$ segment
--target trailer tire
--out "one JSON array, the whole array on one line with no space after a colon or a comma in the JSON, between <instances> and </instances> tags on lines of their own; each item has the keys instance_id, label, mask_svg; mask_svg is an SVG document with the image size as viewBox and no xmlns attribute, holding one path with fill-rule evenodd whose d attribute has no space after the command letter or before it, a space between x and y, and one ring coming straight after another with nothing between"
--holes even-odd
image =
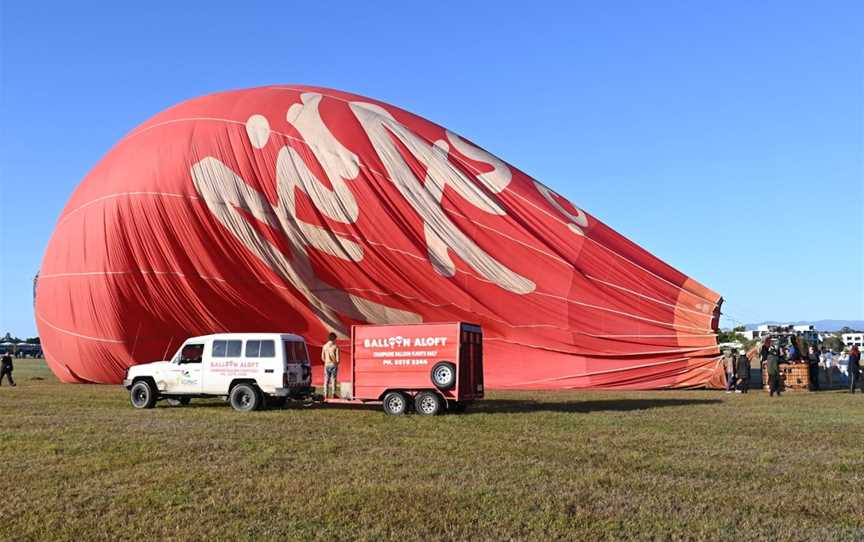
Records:
<instances>
[{"instance_id":1,"label":"trailer tire","mask_svg":"<svg viewBox=\"0 0 864 542\"><path fill-rule=\"evenodd\" d=\"M432 416L438 415L443 409L443 400L437 393L426 391L417 394L414 399L415 407L416 412L421 415Z\"/></svg>"},{"instance_id":2,"label":"trailer tire","mask_svg":"<svg viewBox=\"0 0 864 542\"><path fill-rule=\"evenodd\" d=\"M439 362L434 365L431 370L430 376L433 383L439 390L448 390L454 387L456 383L456 367L453 363L447 362Z\"/></svg>"},{"instance_id":3,"label":"trailer tire","mask_svg":"<svg viewBox=\"0 0 864 542\"><path fill-rule=\"evenodd\" d=\"M409 402L408 398L404 393L396 391L386 392L383 398L383 409L386 414L397 416L406 414L409 407Z\"/></svg>"},{"instance_id":4,"label":"trailer tire","mask_svg":"<svg viewBox=\"0 0 864 542\"><path fill-rule=\"evenodd\" d=\"M241 383L236 385L231 389L230 396L230 402L233 408L238 411L245 412L257 410L262 406L263 399L260 392L256 386L246 383Z\"/></svg>"},{"instance_id":5,"label":"trailer tire","mask_svg":"<svg viewBox=\"0 0 864 542\"><path fill-rule=\"evenodd\" d=\"M153 385L147 380L140 380L135 382L130 389L130 401L133 407L137 409L149 409L155 406L157 399L157 391Z\"/></svg>"}]
</instances>

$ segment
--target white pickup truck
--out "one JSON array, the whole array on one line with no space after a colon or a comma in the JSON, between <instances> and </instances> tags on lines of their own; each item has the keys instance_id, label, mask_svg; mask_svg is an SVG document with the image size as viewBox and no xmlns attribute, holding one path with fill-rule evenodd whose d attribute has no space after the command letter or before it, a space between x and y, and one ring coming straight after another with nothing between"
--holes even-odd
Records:
<instances>
[{"instance_id":1,"label":"white pickup truck","mask_svg":"<svg viewBox=\"0 0 864 542\"><path fill-rule=\"evenodd\" d=\"M267 404L280 405L288 398L298 399L310 396L314 390L311 385L311 372L307 347L303 338L293 334L265 333L227 333L188 338L170 361L162 361L132 366L127 369L123 384L129 392L132 406L139 409L152 408L161 398L172 404L188 404L191 398L218 396L227 397L233 408L239 411L249 411L259 409Z\"/></svg>"}]
</instances>

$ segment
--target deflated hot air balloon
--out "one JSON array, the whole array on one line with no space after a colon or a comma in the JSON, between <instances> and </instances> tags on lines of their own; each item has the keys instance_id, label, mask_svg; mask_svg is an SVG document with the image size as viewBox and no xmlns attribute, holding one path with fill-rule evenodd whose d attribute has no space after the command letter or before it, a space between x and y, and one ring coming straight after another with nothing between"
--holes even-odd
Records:
<instances>
[{"instance_id":1,"label":"deflated hot air balloon","mask_svg":"<svg viewBox=\"0 0 864 542\"><path fill-rule=\"evenodd\" d=\"M75 191L59 219L43 260L36 291L36 316L44 352L54 373L65 382L120 383L128 366L169 357L186 337L226 331L281 331L302 334L311 345L321 345L331 330L344 337L355 323L470 321L483 325L487 387L496 388L646 388L703 386L722 381L716 338L720 296L656 258L542 184L473 143L425 119L375 100L330 89L301 86L275 86L221 93L190 100L157 115L125 136L94 168Z\"/></svg>"}]
</instances>

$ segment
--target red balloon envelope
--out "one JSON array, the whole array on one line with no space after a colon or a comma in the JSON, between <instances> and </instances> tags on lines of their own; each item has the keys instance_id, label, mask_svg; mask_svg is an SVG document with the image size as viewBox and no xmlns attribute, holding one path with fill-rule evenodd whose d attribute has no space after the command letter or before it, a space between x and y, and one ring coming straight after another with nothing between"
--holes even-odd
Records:
<instances>
[{"instance_id":1,"label":"red balloon envelope","mask_svg":"<svg viewBox=\"0 0 864 542\"><path fill-rule=\"evenodd\" d=\"M73 194L57 223L42 264L36 292L37 323L49 365L63 382L119 383L128 365L168 358L186 337L224 331L282 331L302 334L312 346L320 346L331 329L344 336L355 323L470 321L483 325L488 388L646 388L703 386L722 381L716 338L720 296L640 248L523 172L444 128L398 108L370 99L329 89L300 86L275 86L215 94L185 102L152 118L122 139L94 168Z\"/></svg>"}]
</instances>

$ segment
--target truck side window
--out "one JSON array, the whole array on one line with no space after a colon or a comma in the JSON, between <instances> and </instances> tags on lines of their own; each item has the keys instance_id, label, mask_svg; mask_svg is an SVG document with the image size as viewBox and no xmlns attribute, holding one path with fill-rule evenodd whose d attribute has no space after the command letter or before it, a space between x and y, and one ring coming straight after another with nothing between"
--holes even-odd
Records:
<instances>
[{"instance_id":1,"label":"truck side window","mask_svg":"<svg viewBox=\"0 0 864 542\"><path fill-rule=\"evenodd\" d=\"M226 355L228 357L238 357L242 355L242 347L243 341L237 340L227 340Z\"/></svg>"},{"instance_id":2,"label":"truck side window","mask_svg":"<svg viewBox=\"0 0 864 542\"><path fill-rule=\"evenodd\" d=\"M180 364L197 363L201 363L204 346L203 344L186 344L183 348L180 359Z\"/></svg>"},{"instance_id":3,"label":"truck side window","mask_svg":"<svg viewBox=\"0 0 864 542\"><path fill-rule=\"evenodd\" d=\"M306 352L304 347L304 343L295 341L285 341L285 353L287 362L292 363L301 363L307 361Z\"/></svg>"},{"instance_id":4,"label":"truck side window","mask_svg":"<svg viewBox=\"0 0 864 542\"><path fill-rule=\"evenodd\" d=\"M250 340L246 342L245 357L250 358L255 358L259 357L259 353L261 344L261 341L257 340Z\"/></svg>"},{"instance_id":5,"label":"truck side window","mask_svg":"<svg viewBox=\"0 0 864 542\"><path fill-rule=\"evenodd\" d=\"M273 340L262 340L260 346L260 357L265 358L270 358L275 357L275 344Z\"/></svg>"},{"instance_id":6,"label":"truck side window","mask_svg":"<svg viewBox=\"0 0 864 542\"><path fill-rule=\"evenodd\" d=\"M212 357L225 357L226 347L226 341L222 340L213 341L212 352Z\"/></svg>"}]
</instances>

